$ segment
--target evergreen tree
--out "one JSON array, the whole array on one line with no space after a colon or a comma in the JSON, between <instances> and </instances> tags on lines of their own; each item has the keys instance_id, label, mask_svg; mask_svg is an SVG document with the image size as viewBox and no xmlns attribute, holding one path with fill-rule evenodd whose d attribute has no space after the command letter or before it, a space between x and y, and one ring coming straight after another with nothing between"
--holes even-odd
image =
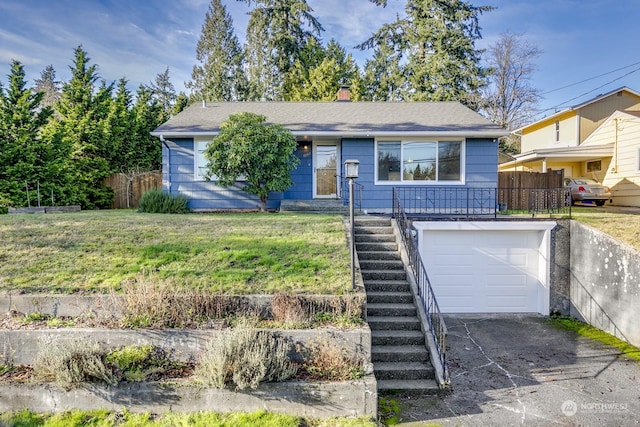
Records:
<instances>
[{"instance_id":1,"label":"evergreen tree","mask_svg":"<svg viewBox=\"0 0 640 427\"><path fill-rule=\"evenodd\" d=\"M401 58L387 40L383 40L382 42L374 47L374 55L372 59L366 61L364 69L364 98L369 101L400 101L404 100L403 96L405 92L405 81L403 71L401 64Z\"/></svg>"},{"instance_id":2,"label":"evergreen tree","mask_svg":"<svg viewBox=\"0 0 640 427\"><path fill-rule=\"evenodd\" d=\"M459 101L475 109L476 95L485 82L487 70L480 66L481 51L475 48L475 43L481 36L478 21L479 15L494 8L486 6L477 7L464 0L407 0L404 19L399 17L392 23L383 25L371 38L358 47L371 48L385 44L392 46L399 56L406 60L403 70L406 86L403 92L403 99L421 101ZM373 0L375 3L385 5L385 1Z\"/></svg>"},{"instance_id":3,"label":"evergreen tree","mask_svg":"<svg viewBox=\"0 0 640 427\"><path fill-rule=\"evenodd\" d=\"M306 0L239 0L256 6L250 13L250 18L247 29L247 39L245 50L250 87L249 92L249 99L284 100L285 79L297 60L302 60L302 52L311 38L318 37L323 29L318 20L312 15L313 9L307 4Z\"/></svg>"},{"instance_id":4,"label":"evergreen tree","mask_svg":"<svg viewBox=\"0 0 640 427\"><path fill-rule=\"evenodd\" d=\"M352 100L358 100L361 93L360 86L360 71L351 55L347 55L345 49L334 40L330 42L326 49L323 49L315 39L311 39L305 49L302 51L303 55L297 60L287 76L284 96L285 100L294 101L335 101L340 87L345 85L352 88Z\"/></svg>"},{"instance_id":5,"label":"evergreen tree","mask_svg":"<svg viewBox=\"0 0 640 427\"><path fill-rule=\"evenodd\" d=\"M188 106L190 101L189 98L184 92L180 92L176 98L176 100L170 112L170 116L172 116L176 115L182 111Z\"/></svg>"},{"instance_id":6,"label":"evergreen tree","mask_svg":"<svg viewBox=\"0 0 640 427\"><path fill-rule=\"evenodd\" d=\"M70 155L66 169L74 186L66 196L69 201L88 209L108 207L112 203L113 191L104 185L104 180L113 170L107 155L109 151L108 140L105 136L104 121L109 111L113 85L101 84L97 90L95 86L98 78L96 65L89 65L89 58L80 45L74 51L74 64L70 68L72 76L69 82L64 83L60 99L55 105L60 117L54 121L52 135L61 135L61 144L68 147Z\"/></svg>"},{"instance_id":7,"label":"evergreen tree","mask_svg":"<svg viewBox=\"0 0 640 427\"><path fill-rule=\"evenodd\" d=\"M25 74L23 65L17 61L12 61L8 87L4 91L0 86L0 210L5 210L9 205L16 206L26 206L29 201L27 197L27 187L34 191L39 183L44 194L48 194L55 186L54 176L50 167L52 151L50 146L41 136L41 130L52 115L53 111L50 107L41 107L45 92L36 92L26 86ZM35 197L31 200L35 203Z\"/></svg>"},{"instance_id":8,"label":"evergreen tree","mask_svg":"<svg viewBox=\"0 0 640 427\"><path fill-rule=\"evenodd\" d=\"M105 131L104 135L107 140L108 151L105 152L105 158L108 160L111 172L123 172L129 170L130 166L127 161L126 155L130 141L134 135L132 132L134 123L130 109L132 104L132 96L126 86L128 81L124 78L122 78L118 81L115 98L109 101L109 108L104 127Z\"/></svg>"},{"instance_id":9,"label":"evergreen tree","mask_svg":"<svg viewBox=\"0 0 640 427\"><path fill-rule=\"evenodd\" d=\"M177 99L177 97L174 86L170 79L169 72L169 67L167 67L164 72L156 75L155 81L150 84L149 88L154 99L160 104L167 115L167 119L169 117Z\"/></svg>"},{"instance_id":10,"label":"evergreen tree","mask_svg":"<svg viewBox=\"0 0 640 427\"><path fill-rule=\"evenodd\" d=\"M153 95L151 90L143 85L141 85L136 94L136 101L131 111L133 124L131 132L131 137L125 155L126 164L128 168L125 172L140 172L157 170L161 170L161 145L156 137L151 136L150 132L156 128L166 120L167 116L164 108Z\"/></svg>"},{"instance_id":11,"label":"evergreen tree","mask_svg":"<svg viewBox=\"0 0 640 427\"><path fill-rule=\"evenodd\" d=\"M223 101L241 100L245 98L247 85L243 69L243 54L238 40L234 33L232 18L220 0L212 0L206 15L196 50L196 57L200 64L193 67L192 80L185 85L192 91L190 97L194 100Z\"/></svg>"},{"instance_id":12,"label":"evergreen tree","mask_svg":"<svg viewBox=\"0 0 640 427\"><path fill-rule=\"evenodd\" d=\"M48 65L41 73L40 78L35 80L35 91L45 93L41 102L42 107L51 107L53 108L60 97L60 82L56 80L56 72L52 65Z\"/></svg>"}]
</instances>

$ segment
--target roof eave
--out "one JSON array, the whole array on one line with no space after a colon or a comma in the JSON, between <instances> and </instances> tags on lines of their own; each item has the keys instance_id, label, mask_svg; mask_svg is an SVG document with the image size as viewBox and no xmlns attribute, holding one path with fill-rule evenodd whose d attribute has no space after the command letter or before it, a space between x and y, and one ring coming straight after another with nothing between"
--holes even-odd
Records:
<instances>
[{"instance_id":1,"label":"roof eave","mask_svg":"<svg viewBox=\"0 0 640 427\"><path fill-rule=\"evenodd\" d=\"M502 130L470 130L466 131L343 131L291 131L294 136L321 137L376 137L399 136L426 137L440 137L444 136L451 137L482 138L495 138L505 136L510 133ZM194 132L154 131L150 134L156 137L171 138L183 138L209 136L215 136L219 132L201 131Z\"/></svg>"}]
</instances>

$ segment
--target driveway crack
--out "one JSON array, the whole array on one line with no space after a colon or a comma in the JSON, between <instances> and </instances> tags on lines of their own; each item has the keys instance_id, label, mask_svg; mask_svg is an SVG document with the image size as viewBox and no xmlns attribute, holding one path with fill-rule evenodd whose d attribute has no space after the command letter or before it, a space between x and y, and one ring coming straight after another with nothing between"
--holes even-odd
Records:
<instances>
[{"instance_id":1,"label":"driveway crack","mask_svg":"<svg viewBox=\"0 0 640 427\"><path fill-rule=\"evenodd\" d=\"M521 421L523 425L526 417L526 407L522 401L520 397L518 386L514 380L515 375L512 374L506 369L501 365L486 354L482 346L473 338L466 322L462 322L466 332L466 336L477 348L483 356L488 362L488 363L473 369L477 369L494 365L501 371L502 371L507 378L510 382L515 393L516 398L518 402L522 408L522 417Z\"/></svg>"}]
</instances>

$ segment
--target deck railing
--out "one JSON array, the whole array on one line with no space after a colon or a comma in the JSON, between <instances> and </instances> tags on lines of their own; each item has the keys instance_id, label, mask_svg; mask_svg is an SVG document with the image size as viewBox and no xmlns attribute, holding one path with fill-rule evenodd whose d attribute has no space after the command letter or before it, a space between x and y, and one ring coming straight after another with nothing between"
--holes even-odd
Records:
<instances>
[{"instance_id":1,"label":"deck railing","mask_svg":"<svg viewBox=\"0 0 640 427\"><path fill-rule=\"evenodd\" d=\"M349 179L342 176L338 175L340 182L340 197L342 201L345 206L349 204ZM362 195L364 186L356 181L354 181L354 209L358 211L362 210Z\"/></svg>"},{"instance_id":2,"label":"deck railing","mask_svg":"<svg viewBox=\"0 0 640 427\"><path fill-rule=\"evenodd\" d=\"M568 190L564 188L478 188L431 186L405 186L393 188L393 200L399 199L405 214L410 217L475 218L495 218L500 214L516 213L534 216L538 214L559 214L571 216L571 198ZM396 206L394 202L393 211L394 218L396 215Z\"/></svg>"},{"instance_id":3,"label":"deck railing","mask_svg":"<svg viewBox=\"0 0 640 427\"><path fill-rule=\"evenodd\" d=\"M416 280L420 302L425 313L428 330L435 344L438 359L442 370L443 376L442 380L448 383L449 375L446 359L446 341L447 329L431 286L427 272L422 259L418 250L415 232L412 228L398 192L393 191L394 217L397 222L409 260L409 266Z\"/></svg>"}]
</instances>

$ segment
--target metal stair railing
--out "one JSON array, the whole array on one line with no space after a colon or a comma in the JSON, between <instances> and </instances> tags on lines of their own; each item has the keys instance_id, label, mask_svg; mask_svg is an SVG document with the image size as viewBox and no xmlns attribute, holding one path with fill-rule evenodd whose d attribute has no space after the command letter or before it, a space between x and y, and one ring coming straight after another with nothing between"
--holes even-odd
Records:
<instances>
[{"instance_id":1,"label":"metal stair railing","mask_svg":"<svg viewBox=\"0 0 640 427\"><path fill-rule=\"evenodd\" d=\"M425 312L427 325L429 330L428 332L434 340L438 359L442 368L444 382L449 382L449 375L446 358L446 342L447 330L446 325L435 296L422 259L418 250L414 234L415 230L412 232L411 225L402 206L400 195L396 192L394 187L393 196L393 216L397 222L403 242L409 258L409 266L416 280L420 302Z\"/></svg>"}]
</instances>

